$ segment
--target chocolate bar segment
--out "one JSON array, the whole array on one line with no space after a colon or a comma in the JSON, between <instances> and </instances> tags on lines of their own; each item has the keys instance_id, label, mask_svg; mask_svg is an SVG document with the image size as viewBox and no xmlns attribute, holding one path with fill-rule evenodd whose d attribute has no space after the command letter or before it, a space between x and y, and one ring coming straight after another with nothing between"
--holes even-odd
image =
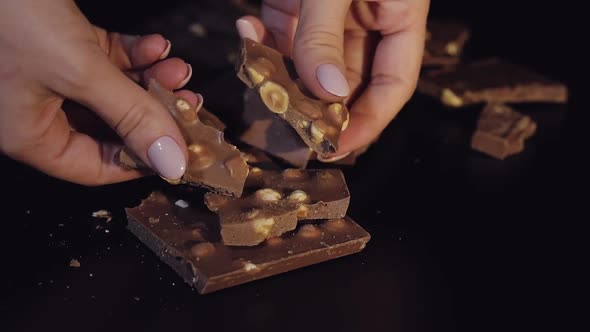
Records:
<instances>
[{"instance_id":1,"label":"chocolate bar segment","mask_svg":"<svg viewBox=\"0 0 590 332\"><path fill-rule=\"evenodd\" d=\"M248 87L257 91L266 108L288 122L295 130L307 145L319 154L326 156L338 150L338 141L342 130L346 129L348 122L348 110L343 102L332 103L318 100L305 91L295 72L292 61L273 49L249 39L243 40L240 62L238 66L238 76Z\"/></svg>"},{"instance_id":2,"label":"chocolate bar segment","mask_svg":"<svg viewBox=\"0 0 590 332\"><path fill-rule=\"evenodd\" d=\"M440 99L444 105L455 108L482 103L512 103L535 102L562 103L567 102L567 89L563 84L548 79L539 74L527 69L498 59L494 58L474 63L430 72L421 77L418 84L418 90L423 93Z\"/></svg>"},{"instance_id":3,"label":"chocolate bar segment","mask_svg":"<svg viewBox=\"0 0 590 332\"><path fill-rule=\"evenodd\" d=\"M214 191L240 197L249 169L239 150L234 146L225 142L222 131L216 128L224 128L223 123L213 115L207 112L198 117L199 109L190 105L187 101L175 95L171 92L161 87L155 80L151 80L148 91L153 96L172 114L186 141L189 153L187 168L180 182L209 188ZM118 158L119 162L123 163L129 167L138 167L137 163L132 162L137 158L130 157L128 150L122 150ZM200 122L202 118L213 126L208 126Z\"/></svg>"},{"instance_id":4,"label":"chocolate bar segment","mask_svg":"<svg viewBox=\"0 0 590 332\"><path fill-rule=\"evenodd\" d=\"M205 201L209 209L218 213L222 239L225 245L251 246L259 244L266 239L278 236L295 228L298 220L327 219L341 218L345 216L350 202L350 194L341 171L336 169L312 170L287 169L283 171L267 170L252 171L247 180L243 196L239 198L230 198L208 192L205 196Z\"/></svg>"},{"instance_id":5,"label":"chocolate bar segment","mask_svg":"<svg viewBox=\"0 0 590 332\"><path fill-rule=\"evenodd\" d=\"M454 65L460 62L464 47L470 36L470 31L468 26L459 22L447 21L430 21L427 25L427 36L425 44L425 48L423 62L423 66L437 66Z\"/></svg>"},{"instance_id":6,"label":"chocolate bar segment","mask_svg":"<svg viewBox=\"0 0 590 332\"><path fill-rule=\"evenodd\" d=\"M255 247L229 247L220 242L218 225L216 216L205 208L201 204L182 208L174 204L179 198L191 202L191 196L179 192L173 193L154 192L137 207L126 209L128 220L128 229L136 236L189 284L202 294L208 293L271 276L354 253L363 250L370 239L370 235L350 218L321 221L313 225L300 225L296 230L266 241Z\"/></svg>"},{"instance_id":7,"label":"chocolate bar segment","mask_svg":"<svg viewBox=\"0 0 590 332\"><path fill-rule=\"evenodd\" d=\"M498 159L504 159L509 156L519 153L524 150L524 141L533 135L536 130L536 124L531 118L520 113L505 105L499 104L490 104L485 107L479 118L476 131L472 137L471 146L474 150L487 154Z\"/></svg>"}]
</instances>

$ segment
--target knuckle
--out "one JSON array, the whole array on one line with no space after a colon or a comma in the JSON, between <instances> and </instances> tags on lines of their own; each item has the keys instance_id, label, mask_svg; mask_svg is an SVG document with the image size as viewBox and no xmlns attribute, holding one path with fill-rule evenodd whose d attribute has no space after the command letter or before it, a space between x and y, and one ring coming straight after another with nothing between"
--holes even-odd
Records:
<instances>
[{"instance_id":1,"label":"knuckle","mask_svg":"<svg viewBox=\"0 0 590 332\"><path fill-rule=\"evenodd\" d=\"M343 36L339 34L332 32L324 25L319 24L304 27L296 41L296 48L306 52L321 48L323 52L328 51L333 52L336 54L343 54Z\"/></svg>"},{"instance_id":2,"label":"knuckle","mask_svg":"<svg viewBox=\"0 0 590 332\"><path fill-rule=\"evenodd\" d=\"M143 103L135 102L131 103L127 110L121 118L115 125L115 130L118 135L125 141L131 134L135 132L140 128L146 125L148 116L147 109Z\"/></svg>"},{"instance_id":3,"label":"knuckle","mask_svg":"<svg viewBox=\"0 0 590 332\"><path fill-rule=\"evenodd\" d=\"M60 71L53 77L57 77L57 88L63 92L81 93L87 90L95 77L97 62L97 56L92 51L78 56L65 58L66 61L62 61L60 66L56 66L55 69Z\"/></svg>"}]
</instances>

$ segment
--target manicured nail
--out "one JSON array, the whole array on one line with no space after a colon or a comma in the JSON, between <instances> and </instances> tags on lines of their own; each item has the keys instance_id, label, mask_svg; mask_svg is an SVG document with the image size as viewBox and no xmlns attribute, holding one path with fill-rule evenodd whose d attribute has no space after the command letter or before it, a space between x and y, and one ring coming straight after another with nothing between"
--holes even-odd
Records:
<instances>
[{"instance_id":1,"label":"manicured nail","mask_svg":"<svg viewBox=\"0 0 590 332\"><path fill-rule=\"evenodd\" d=\"M248 38L258 42L258 37L253 25L248 21L244 19L238 19L236 22L236 27L241 38Z\"/></svg>"},{"instance_id":2,"label":"manicured nail","mask_svg":"<svg viewBox=\"0 0 590 332\"><path fill-rule=\"evenodd\" d=\"M196 95L197 99L195 108L197 112L198 111L202 108L204 101L204 99L202 95L198 93Z\"/></svg>"},{"instance_id":3,"label":"manicured nail","mask_svg":"<svg viewBox=\"0 0 590 332\"><path fill-rule=\"evenodd\" d=\"M179 89L186 85L190 79L192 75L192 67L191 65L187 63L188 72L187 75L184 80L180 82L176 88L177 89Z\"/></svg>"},{"instance_id":4,"label":"manicured nail","mask_svg":"<svg viewBox=\"0 0 590 332\"><path fill-rule=\"evenodd\" d=\"M171 138L167 136L163 136L158 139L148 148L147 155L149 160L155 171L159 173L163 177L170 180L176 180L181 178L185 171L186 167L186 161L183 153L177 143Z\"/></svg>"},{"instance_id":5,"label":"manicured nail","mask_svg":"<svg viewBox=\"0 0 590 332\"><path fill-rule=\"evenodd\" d=\"M171 42L168 40L166 40L167 45L166 47L159 58L161 60L165 59L169 54L171 49Z\"/></svg>"},{"instance_id":6,"label":"manicured nail","mask_svg":"<svg viewBox=\"0 0 590 332\"><path fill-rule=\"evenodd\" d=\"M338 161L343 159L349 155L351 153L349 152L344 154L328 158L325 158L320 155L317 156L318 161L326 163L330 163Z\"/></svg>"},{"instance_id":7,"label":"manicured nail","mask_svg":"<svg viewBox=\"0 0 590 332\"><path fill-rule=\"evenodd\" d=\"M316 76L321 86L327 91L332 94L341 97L345 97L349 95L350 89L347 81L345 77L337 66L333 64L323 64L317 67Z\"/></svg>"}]
</instances>

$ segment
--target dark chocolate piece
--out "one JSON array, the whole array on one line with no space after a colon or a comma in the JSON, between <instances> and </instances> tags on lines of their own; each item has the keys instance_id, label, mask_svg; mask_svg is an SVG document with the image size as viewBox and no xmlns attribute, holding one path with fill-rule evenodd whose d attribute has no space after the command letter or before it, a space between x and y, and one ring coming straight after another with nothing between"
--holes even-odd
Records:
<instances>
[{"instance_id":1,"label":"dark chocolate piece","mask_svg":"<svg viewBox=\"0 0 590 332\"><path fill-rule=\"evenodd\" d=\"M562 103L567 102L567 89L563 84L548 79L539 74L522 67L494 58L467 65L443 69L427 73L420 78L418 85L418 90L423 93L440 99L443 104L450 107L459 107L482 103L508 103L539 102Z\"/></svg>"},{"instance_id":2,"label":"dark chocolate piece","mask_svg":"<svg viewBox=\"0 0 590 332\"><path fill-rule=\"evenodd\" d=\"M343 218L346 214L350 199L350 195L342 172L336 169L312 170L287 169L283 171L253 169L248 177L242 198L231 198L211 193L205 194L205 202L208 207L219 214L219 222L221 226L221 234L224 244L228 245L247 246L257 245L266 239L278 236L295 228L298 220L327 219Z\"/></svg>"},{"instance_id":3,"label":"dark chocolate piece","mask_svg":"<svg viewBox=\"0 0 590 332\"><path fill-rule=\"evenodd\" d=\"M189 154L189 159L187 163L187 168L180 182L205 187L220 193L240 196L248 173L248 167L240 152L236 147L225 142L222 131L203 124L198 116L200 105L193 107L186 101L161 87L156 81L151 80L148 91L173 115L187 143ZM119 162L125 163L130 162L126 166L131 167L138 166L132 162L135 158L127 156L128 150L122 150L118 158ZM216 126L224 125L217 119L208 113L204 117L206 121Z\"/></svg>"},{"instance_id":4,"label":"dark chocolate piece","mask_svg":"<svg viewBox=\"0 0 590 332\"><path fill-rule=\"evenodd\" d=\"M326 156L337 151L340 134L346 127L348 123L348 110L343 102L332 103L319 100L304 92L295 72L292 61L273 49L249 39L244 38L238 71L238 76L249 88L254 89L258 92L264 104L269 110L285 120L293 127L306 144L319 154Z\"/></svg>"},{"instance_id":5,"label":"dark chocolate piece","mask_svg":"<svg viewBox=\"0 0 590 332\"><path fill-rule=\"evenodd\" d=\"M364 249L371 236L348 217L341 219L320 221L316 224L299 225L297 229L280 237L270 239L255 247L229 247L220 242L217 217L200 204L183 208L175 203L177 199L191 200L190 195L186 195L154 192L137 207L126 209L128 220L128 229L167 264L171 267L191 286L197 289L199 293L204 294L271 276L358 252Z\"/></svg>"},{"instance_id":6,"label":"dark chocolate piece","mask_svg":"<svg viewBox=\"0 0 590 332\"><path fill-rule=\"evenodd\" d=\"M460 62L462 53L465 45L470 37L470 31L467 25L458 22L448 21L432 21L427 23L427 34L423 62L423 66L441 66L458 64Z\"/></svg>"},{"instance_id":7,"label":"dark chocolate piece","mask_svg":"<svg viewBox=\"0 0 590 332\"><path fill-rule=\"evenodd\" d=\"M489 155L498 159L504 159L509 156L519 153L524 150L524 141L533 135L536 130L536 124L531 118L520 113L505 105L499 104L490 104L485 107L480 116L478 121L477 128L471 140L471 147L475 150Z\"/></svg>"}]
</instances>

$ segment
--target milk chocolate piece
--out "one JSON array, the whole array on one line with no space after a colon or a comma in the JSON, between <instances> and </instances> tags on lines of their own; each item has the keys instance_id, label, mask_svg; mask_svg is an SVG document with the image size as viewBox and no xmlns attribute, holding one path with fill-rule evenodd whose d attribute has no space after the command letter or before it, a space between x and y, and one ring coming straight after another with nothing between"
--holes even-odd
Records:
<instances>
[{"instance_id":1,"label":"milk chocolate piece","mask_svg":"<svg viewBox=\"0 0 590 332\"><path fill-rule=\"evenodd\" d=\"M326 156L336 151L338 147L338 142L341 132L348 124L348 110L343 102L332 103L318 100L305 91L295 72L292 61L273 49L248 39L243 39L240 61L238 65L238 76L248 87L257 91L267 109L288 122L308 146L318 153Z\"/></svg>"},{"instance_id":2,"label":"milk chocolate piece","mask_svg":"<svg viewBox=\"0 0 590 332\"><path fill-rule=\"evenodd\" d=\"M218 213L221 227L221 234L224 244L229 245L250 246L259 244L266 239L278 236L295 228L298 220L327 219L343 218L346 214L350 199L350 195L342 172L336 169L310 170L287 169L283 171L265 170L252 171L247 180L243 196L239 198L230 198L211 193L205 194L205 201L209 209Z\"/></svg>"},{"instance_id":3,"label":"milk chocolate piece","mask_svg":"<svg viewBox=\"0 0 590 332\"><path fill-rule=\"evenodd\" d=\"M246 129L240 136L240 140L252 146L262 150L298 168L306 168L309 161L313 158L315 153L300 137L296 131L285 121L279 118L267 110L256 90L252 89L247 89L244 95L244 101L243 122Z\"/></svg>"},{"instance_id":4,"label":"milk chocolate piece","mask_svg":"<svg viewBox=\"0 0 590 332\"><path fill-rule=\"evenodd\" d=\"M288 123L268 112L256 90L248 89L244 94L244 108L242 116L243 123L246 128L240 136L240 140L271 155L284 161L297 168L305 169L310 161L319 159L317 154L310 148L305 143L297 133ZM338 165L355 165L356 159L368 149L369 145L354 151L344 158L332 163Z\"/></svg>"},{"instance_id":5,"label":"milk chocolate piece","mask_svg":"<svg viewBox=\"0 0 590 332\"><path fill-rule=\"evenodd\" d=\"M498 159L504 159L509 156L519 153L524 150L524 141L533 135L536 130L536 124L531 118L520 113L505 105L499 104L490 104L485 107L479 118L476 131L472 137L471 146L473 149L489 155Z\"/></svg>"},{"instance_id":6,"label":"milk chocolate piece","mask_svg":"<svg viewBox=\"0 0 590 332\"><path fill-rule=\"evenodd\" d=\"M447 21L430 21L427 25L427 34L423 62L423 66L441 66L458 64L460 62L462 53L465 45L470 37L470 30L466 25L459 22Z\"/></svg>"},{"instance_id":7,"label":"milk chocolate piece","mask_svg":"<svg viewBox=\"0 0 590 332\"><path fill-rule=\"evenodd\" d=\"M296 230L266 241L255 247L229 247L220 242L217 217L200 204L182 208L173 203L179 199L191 201L191 196L179 192L180 187L174 186L175 193L154 192L137 207L126 209L128 220L128 229L189 284L202 294L209 293L329 260L362 251L370 239L370 235L350 218L331 220L323 220L314 225L300 225Z\"/></svg>"},{"instance_id":8,"label":"milk chocolate piece","mask_svg":"<svg viewBox=\"0 0 590 332\"><path fill-rule=\"evenodd\" d=\"M149 85L149 93L161 102L164 107L172 114L184 137L188 147L189 157L186 170L180 182L204 187L225 194L240 196L248 173L248 167L240 152L236 147L225 142L222 131L213 127L205 125L198 114L200 105L193 107L185 100L162 88L156 81L152 80ZM118 157L119 161L130 167L138 167L137 163L132 162L138 159L129 156L129 151L123 149ZM205 121L218 128L222 128L224 124L211 114L207 112L202 117Z\"/></svg>"},{"instance_id":9,"label":"milk chocolate piece","mask_svg":"<svg viewBox=\"0 0 590 332\"><path fill-rule=\"evenodd\" d=\"M459 66L452 68L447 68L427 73L420 78L418 85L418 90L423 93L440 99L443 104L450 107L459 107L481 103L511 103L534 102L563 103L567 101L567 89L563 84L548 79L539 74L527 69L498 59L494 58L466 65Z\"/></svg>"}]
</instances>

